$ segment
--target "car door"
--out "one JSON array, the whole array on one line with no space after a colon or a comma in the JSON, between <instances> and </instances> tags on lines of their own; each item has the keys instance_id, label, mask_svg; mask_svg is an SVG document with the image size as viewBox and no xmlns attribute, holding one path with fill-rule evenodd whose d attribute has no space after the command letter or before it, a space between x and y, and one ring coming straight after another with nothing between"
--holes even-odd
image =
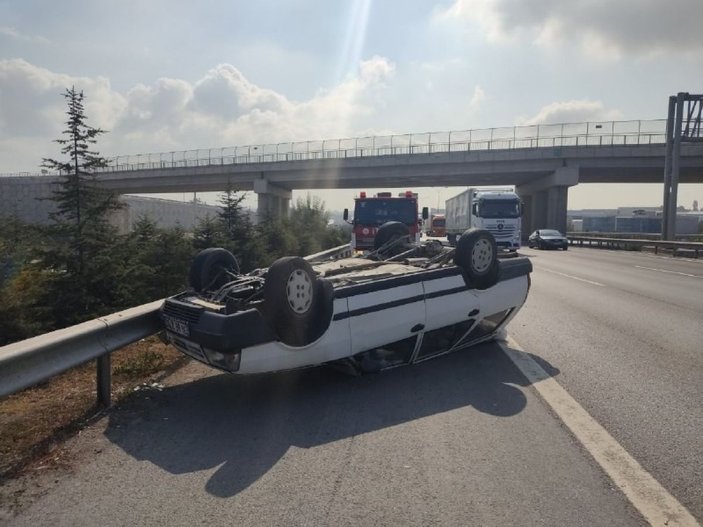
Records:
<instances>
[{"instance_id":1,"label":"car door","mask_svg":"<svg viewBox=\"0 0 703 527\"><path fill-rule=\"evenodd\" d=\"M480 313L480 298L475 292L467 287L463 277L458 270L444 269L438 272L428 272L423 287L425 296L426 322L423 338L415 360L419 361L450 350L471 330Z\"/></svg>"},{"instance_id":2,"label":"car door","mask_svg":"<svg viewBox=\"0 0 703 527\"><path fill-rule=\"evenodd\" d=\"M348 297L352 352L354 354L404 340L420 334L425 326L425 306L423 286L421 279L410 275L405 275L358 286L356 292Z\"/></svg>"}]
</instances>

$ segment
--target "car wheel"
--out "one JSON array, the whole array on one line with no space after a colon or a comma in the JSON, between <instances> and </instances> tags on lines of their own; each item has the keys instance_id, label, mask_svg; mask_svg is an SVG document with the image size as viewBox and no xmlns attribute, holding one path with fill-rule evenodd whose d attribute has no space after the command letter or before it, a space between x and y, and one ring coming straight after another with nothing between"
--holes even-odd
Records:
<instances>
[{"instance_id":1,"label":"car wheel","mask_svg":"<svg viewBox=\"0 0 703 527\"><path fill-rule=\"evenodd\" d=\"M232 253L222 248L208 248L199 252L194 259L189 272L188 282L194 290L199 293L216 290L232 280L231 273L239 274L239 267L236 259Z\"/></svg>"},{"instance_id":2,"label":"car wheel","mask_svg":"<svg viewBox=\"0 0 703 527\"><path fill-rule=\"evenodd\" d=\"M564 251L568 250L568 246L564 246L563 249Z\"/></svg>"},{"instance_id":3,"label":"car wheel","mask_svg":"<svg viewBox=\"0 0 703 527\"><path fill-rule=\"evenodd\" d=\"M313 270L309 263L300 257L285 257L277 260L270 266L267 272L264 285L264 298L263 313L266 320L273 329L281 342L291 346L303 346L312 342L310 335L314 333L312 329L316 313L316 300L320 290Z\"/></svg>"},{"instance_id":4,"label":"car wheel","mask_svg":"<svg viewBox=\"0 0 703 527\"><path fill-rule=\"evenodd\" d=\"M332 320L333 312L334 287L330 281L324 278L318 277L315 284L316 290L313 302L313 311L314 315L309 326L307 338L308 344L317 340L326 332Z\"/></svg>"},{"instance_id":5,"label":"car wheel","mask_svg":"<svg viewBox=\"0 0 703 527\"><path fill-rule=\"evenodd\" d=\"M409 236L409 229L407 225L397 221L392 221L382 224L378 230L374 239L374 250L377 250L388 243L403 237Z\"/></svg>"},{"instance_id":6,"label":"car wheel","mask_svg":"<svg viewBox=\"0 0 703 527\"><path fill-rule=\"evenodd\" d=\"M471 229L462 234L457 243L454 257L454 261L457 266L461 267L468 279L468 285L477 289L486 289L497 283L499 270L497 247L495 239L488 231L481 229Z\"/></svg>"}]
</instances>

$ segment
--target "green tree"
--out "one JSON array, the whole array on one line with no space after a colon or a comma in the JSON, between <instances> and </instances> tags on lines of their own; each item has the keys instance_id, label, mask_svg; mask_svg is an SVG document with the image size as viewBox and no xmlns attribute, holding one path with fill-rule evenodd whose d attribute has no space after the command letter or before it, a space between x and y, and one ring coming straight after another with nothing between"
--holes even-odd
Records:
<instances>
[{"instance_id":1,"label":"green tree","mask_svg":"<svg viewBox=\"0 0 703 527\"><path fill-rule=\"evenodd\" d=\"M270 216L268 216L260 220L256 227L256 236L260 245L261 255L257 267L264 267L269 265L275 260L284 256L291 256L300 255L299 250L299 242L297 238L298 233L295 233L291 228L290 223L286 220Z\"/></svg>"},{"instance_id":2,"label":"green tree","mask_svg":"<svg viewBox=\"0 0 703 527\"><path fill-rule=\"evenodd\" d=\"M261 245L256 239L256 233L248 211L244 209L242 203L246 197L246 193L238 193L229 186L220 196L219 203L221 207L218 216L225 239L223 246L235 255L243 272L248 271L258 266L262 256Z\"/></svg>"},{"instance_id":3,"label":"green tree","mask_svg":"<svg viewBox=\"0 0 703 527\"><path fill-rule=\"evenodd\" d=\"M229 239L237 239L240 232L247 231L247 227L251 225L247 212L243 210L242 203L246 197L246 193L241 193L233 190L229 183L227 188L219 197L220 210L218 216Z\"/></svg>"},{"instance_id":4,"label":"green tree","mask_svg":"<svg viewBox=\"0 0 703 527\"><path fill-rule=\"evenodd\" d=\"M127 236L125 253L126 271L121 286L126 305L138 305L174 294L186 288L186 277L193 254L191 243L186 237L183 229L179 227L167 229L158 228L155 222L144 215L138 219L131 233Z\"/></svg>"},{"instance_id":5,"label":"green tree","mask_svg":"<svg viewBox=\"0 0 703 527\"><path fill-rule=\"evenodd\" d=\"M51 273L43 270L37 265L30 264L22 267L5 285L0 291L0 346L49 331L55 327L54 310L52 303L50 282L52 278Z\"/></svg>"},{"instance_id":6,"label":"green tree","mask_svg":"<svg viewBox=\"0 0 703 527\"><path fill-rule=\"evenodd\" d=\"M211 247L217 247L222 246L225 240L224 231L218 219L207 213L204 218L199 218L193 232L193 239L192 244L195 249L199 251Z\"/></svg>"},{"instance_id":7,"label":"green tree","mask_svg":"<svg viewBox=\"0 0 703 527\"><path fill-rule=\"evenodd\" d=\"M326 210L324 202L318 197L308 194L305 198L299 198L291 212L289 222L290 228L294 233L298 233L298 254L305 255L316 253L322 250L348 243L351 235L338 227L330 225L330 213Z\"/></svg>"},{"instance_id":8,"label":"green tree","mask_svg":"<svg viewBox=\"0 0 703 527\"><path fill-rule=\"evenodd\" d=\"M31 260L33 253L35 247L40 246L43 242L41 229L36 226L25 223L14 216L0 218L0 286L22 268L22 266Z\"/></svg>"},{"instance_id":9,"label":"green tree","mask_svg":"<svg viewBox=\"0 0 703 527\"><path fill-rule=\"evenodd\" d=\"M73 87L64 93L67 104L67 119L63 137L54 141L62 145L61 152L67 158L63 160L44 158L42 166L59 171L61 180L58 188L50 199L54 201L56 209L50 216L52 223L48 229L50 243L39 252L43 267L52 273L47 285L51 293L50 298L55 322L59 326L75 323L108 312L119 303L115 284L121 272L121 262L113 255L113 246L117 236L117 229L109 223L109 215L122 207L116 195L99 187L95 170L107 165L107 160L91 149L104 130L88 126L84 108L84 95Z\"/></svg>"}]
</instances>

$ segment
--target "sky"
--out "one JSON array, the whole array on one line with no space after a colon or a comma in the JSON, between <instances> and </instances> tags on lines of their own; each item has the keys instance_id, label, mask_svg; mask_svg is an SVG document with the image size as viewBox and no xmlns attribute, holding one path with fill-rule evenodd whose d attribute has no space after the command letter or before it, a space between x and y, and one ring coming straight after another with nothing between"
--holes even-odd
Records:
<instances>
[{"instance_id":1,"label":"sky","mask_svg":"<svg viewBox=\"0 0 703 527\"><path fill-rule=\"evenodd\" d=\"M65 103L62 93L72 85L85 93L88 124L106 130L96 147L105 156L283 142L586 121L666 119L668 97L678 92L703 93L703 0L335 0L186 1L182 0L0 0L0 173L38 172L43 157L60 157L56 140L65 126ZM661 205L662 185L581 185L569 189L569 209ZM355 190L313 191L332 211L351 206ZM464 188L418 188L422 205L434 207ZM694 199L703 205L703 185L680 185L679 204L690 208ZM246 201L256 206L253 194Z\"/></svg>"}]
</instances>

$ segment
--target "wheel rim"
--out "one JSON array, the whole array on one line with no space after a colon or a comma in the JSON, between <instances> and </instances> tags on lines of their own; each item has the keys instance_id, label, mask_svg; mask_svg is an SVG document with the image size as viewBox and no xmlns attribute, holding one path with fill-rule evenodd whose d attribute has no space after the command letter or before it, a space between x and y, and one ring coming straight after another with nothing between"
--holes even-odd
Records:
<instances>
[{"instance_id":1,"label":"wheel rim","mask_svg":"<svg viewBox=\"0 0 703 527\"><path fill-rule=\"evenodd\" d=\"M479 239L474 245L472 251L472 268L478 273L482 273L488 270L493 260L493 250L492 246L488 240L484 238L485 239Z\"/></svg>"},{"instance_id":2,"label":"wheel rim","mask_svg":"<svg viewBox=\"0 0 703 527\"><path fill-rule=\"evenodd\" d=\"M304 314L309 310L312 303L313 295L312 283L307 273L299 269L292 272L288 278L286 290L288 304L292 311L298 314Z\"/></svg>"}]
</instances>

